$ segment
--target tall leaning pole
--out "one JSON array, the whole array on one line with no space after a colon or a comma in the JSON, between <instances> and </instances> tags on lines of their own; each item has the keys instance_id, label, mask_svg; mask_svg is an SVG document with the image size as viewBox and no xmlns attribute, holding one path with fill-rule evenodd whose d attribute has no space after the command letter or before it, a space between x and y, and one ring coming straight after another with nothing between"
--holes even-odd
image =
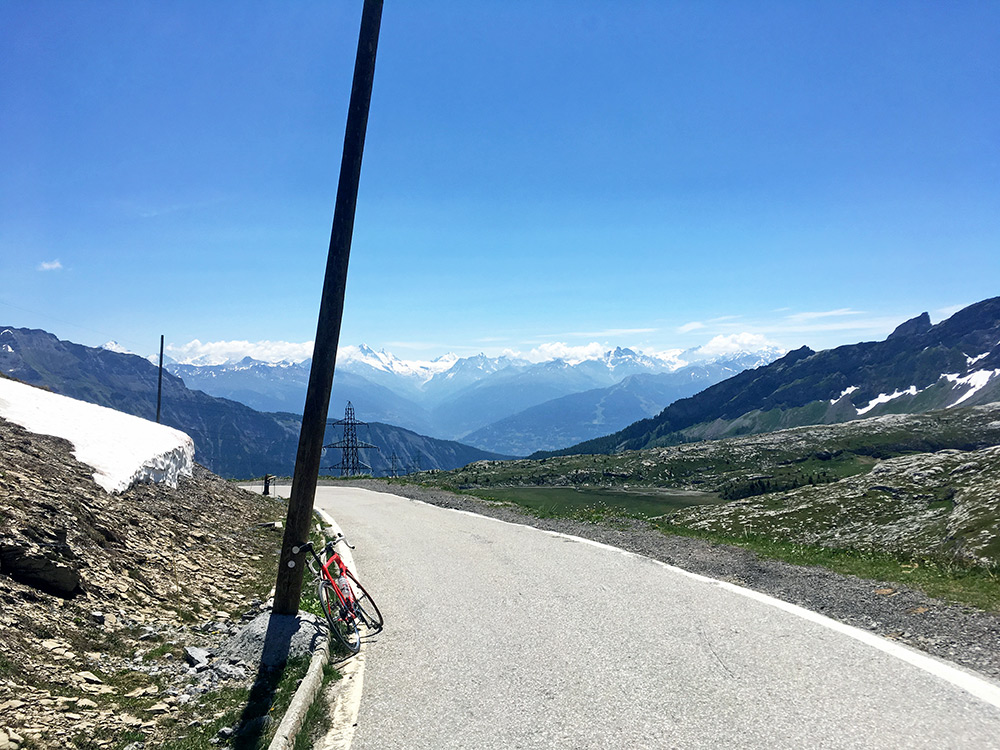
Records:
<instances>
[{"instance_id":1,"label":"tall leaning pole","mask_svg":"<svg viewBox=\"0 0 1000 750\"><path fill-rule=\"evenodd\" d=\"M292 554L292 548L307 539L311 522L340 333L363 150L373 82L378 38L382 11L382 0L364 0L360 31L330 243L311 368L276 584L273 612L279 615L297 615L303 579L304 553Z\"/></svg>"}]
</instances>

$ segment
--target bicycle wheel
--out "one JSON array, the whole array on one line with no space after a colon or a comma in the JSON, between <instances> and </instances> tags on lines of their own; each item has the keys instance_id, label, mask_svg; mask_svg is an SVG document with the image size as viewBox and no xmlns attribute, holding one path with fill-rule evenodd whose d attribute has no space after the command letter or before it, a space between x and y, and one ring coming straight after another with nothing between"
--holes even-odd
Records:
<instances>
[{"instance_id":1,"label":"bicycle wheel","mask_svg":"<svg viewBox=\"0 0 1000 750\"><path fill-rule=\"evenodd\" d=\"M348 574L356 590L356 600L355 604L359 617L368 630L374 633L381 631L384 624L384 620L380 611L371 596L352 574Z\"/></svg>"},{"instance_id":2,"label":"bicycle wheel","mask_svg":"<svg viewBox=\"0 0 1000 750\"><path fill-rule=\"evenodd\" d=\"M360 648L360 637L357 625L357 618L352 615L342 603L342 598L334 587L328 581L324 580L319 584L318 597L332 635L349 653L357 653Z\"/></svg>"}]
</instances>

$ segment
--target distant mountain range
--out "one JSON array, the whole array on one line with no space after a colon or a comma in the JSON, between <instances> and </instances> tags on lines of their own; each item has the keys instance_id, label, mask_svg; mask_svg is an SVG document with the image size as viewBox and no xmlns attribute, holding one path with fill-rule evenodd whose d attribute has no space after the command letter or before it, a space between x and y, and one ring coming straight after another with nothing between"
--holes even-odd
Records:
<instances>
[{"instance_id":1,"label":"distant mountain range","mask_svg":"<svg viewBox=\"0 0 1000 750\"><path fill-rule=\"evenodd\" d=\"M362 452L362 460L383 474L395 463L403 469L455 468L473 461L534 452L531 457L585 453L608 453L900 413L915 413L1000 401L1000 300L1000 296L970 306L933 326L927 312L902 324L884 341L858 343L816 353L804 346L777 359L778 351L744 353L723 359L690 363L681 357L657 358L617 347L591 359L534 363L506 357L443 357L428 363L408 363L365 347L347 348L338 365L331 416L340 418L345 401L353 401L358 418L371 424L358 435L383 450ZM223 476L244 477L292 472L309 363L268 364L248 359L215 366L172 365L188 382L167 372L164 377L163 422L187 431L196 440L197 460ZM68 395L149 418L155 415L157 367L139 356L64 342L41 330L0 329L0 372ZM274 411L259 412L236 398ZM331 427L327 443L340 439ZM339 455L331 455L329 465L339 463Z\"/></svg>"},{"instance_id":2,"label":"distant mountain range","mask_svg":"<svg viewBox=\"0 0 1000 750\"><path fill-rule=\"evenodd\" d=\"M926 312L900 325L886 340L848 345L817 353L804 346L763 367L743 372L687 398L676 401L654 417L640 420L617 432L554 452L539 452L532 457L586 453L606 453L763 432L804 425L835 423L889 414L915 413L1000 401L1000 296L969 306L934 326Z\"/></svg>"},{"instance_id":3,"label":"distant mountain range","mask_svg":"<svg viewBox=\"0 0 1000 750\"><path fill-rule=\"evenodd\" d=\"M405 362L388 353L363 346L340 349L329 416L338 418L345 402L352 402L360 419L397 425L443 439L456 440L490 451L523 456L538 449L553 449L613 431L641 418L651 416L676 399L689 396L740 371L772 362L783 352L776 349L737 353L725 357L688 364L696 354L689 351L672 356L653 356L618 347L588 359L557 359L534 363L519 358L478 356L461 358L449 354L429 362ZM213 395L238 401L261 411L301 411L311 363L268 363L246 358L240 361L216 365L168 364L166 369L183 379L187 385Z\"/></svg>"},{"instance_id":4,"label":"distant mountain range","mask_svg":"<svg viewBox=\"0 0 1000 750\"><path fill-rule=\"evenodd\" d=\"M264 413L232 400L215 397L187 387L181 379L167 372L163 375L162 422L187 432L195 441L197 461L222 477L249 478L269 473L283 475L293 472L302 416L289 413ZM92 348L64 341L42 330L2 328L0 332L0 372L34 385L45 386L54 392L150 419L155 419L158 368L142 357L103 348ZM390 468L392 453L396 454L400 466L441 469L455 468L480 459L501 458L499 454L448 441L437 440L389 425L371 424L371 438L365 438L365 427L360 437L382 447L382 452L367 451L362 458L381 474ZM339 439L334 427L327 432L327 443ZM329 458L331 465L340 461L339 456Z\"/></svg>"}]
</instances>

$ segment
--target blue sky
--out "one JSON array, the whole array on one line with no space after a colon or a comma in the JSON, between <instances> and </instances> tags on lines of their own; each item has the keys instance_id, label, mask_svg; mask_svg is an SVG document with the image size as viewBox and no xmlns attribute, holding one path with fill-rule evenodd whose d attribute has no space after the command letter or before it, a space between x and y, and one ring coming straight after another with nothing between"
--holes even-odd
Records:
<instances>
[{"instance_id":1,"label":"blue sky","mask_svg":"<svg viewBox=\"0 0 1000 750\"><path fill-rule=\"evenodd\" d=\"M656 350L699 346L719 335L819 349L883 337L898 323L927 309L936 322L957 308L1000 293L1000 4L987 2L598 2L386 0L340 343L381 346L405 358L602 343ZM90 346L114 339L139 353L153 353L163 332L176 354L216 342L246 341L247 352L298 351L314 337L362 2L57 2L6 0L0 14L0 324L41 328Z\"/></svg>"}]
</instances>

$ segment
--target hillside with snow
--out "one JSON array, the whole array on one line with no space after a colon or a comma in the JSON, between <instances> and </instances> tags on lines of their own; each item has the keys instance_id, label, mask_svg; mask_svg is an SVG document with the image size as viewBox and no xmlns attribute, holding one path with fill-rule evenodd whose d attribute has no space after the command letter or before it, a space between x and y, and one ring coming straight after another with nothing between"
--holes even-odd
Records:
<instances>
[{"instance_id":1,"label":"hillside with snow","mask_svg":"<svg viewBox=\"0 0 1000 750\"><path fill-rule=\"evenodd\" d=\"M74 458L94 468L94 480L108 493L122 492L138 482L164 482L175 488L180 477L193 475L194 443L188 435L178 430L108 408L60 395L0 376L0 417L21 426L30 432L63 438L72 444Z\"/></svg>"},{"instance_id":2,"label":"hillside with snow","mask_svg":"<svg viewBox=\"0 0 1000 750\"><path fill-rule=\"evenodd\" d=\"M766 366L746 371L669 406L652 418L639 421L618 432L562 449L560 453L603 453L764 432L804 425L836 423L896 413L922 413L1000 401L1000 296L968 306L935 325L926 312L899 325L884 341L866 342L818 352L803 347Z\"/></svg>"}]
</instances>

